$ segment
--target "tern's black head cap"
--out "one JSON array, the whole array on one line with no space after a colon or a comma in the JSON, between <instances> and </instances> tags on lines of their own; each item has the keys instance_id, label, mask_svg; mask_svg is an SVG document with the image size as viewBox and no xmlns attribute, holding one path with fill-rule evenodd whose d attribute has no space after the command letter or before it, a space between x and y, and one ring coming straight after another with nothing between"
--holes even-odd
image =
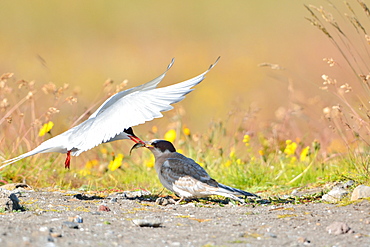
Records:
<instances>
[{"instance_id":1,"label":"tern's black head cap","mask_svg":"<svg viewBox=\"0 0 370 247\"><path fill-rule=\"evenodd\" d=\"M164 140L156 140L152 142L151 145L156 148L160 150L161 152L165 152L166 150L170 152L176 152L176 150L172 143L168 141Z\"/></svg>"},{"instance_id":2,"label":"tern's black head cap","mask_svg":"<svg viewBox=\"0 0 370 247\"><path fill-rule=\"evenodd\" d=\"M124 129L124 132L132 136L136 136L135 135L132 128L130 127L126 129Z\"/></svg>"}]
</instances>

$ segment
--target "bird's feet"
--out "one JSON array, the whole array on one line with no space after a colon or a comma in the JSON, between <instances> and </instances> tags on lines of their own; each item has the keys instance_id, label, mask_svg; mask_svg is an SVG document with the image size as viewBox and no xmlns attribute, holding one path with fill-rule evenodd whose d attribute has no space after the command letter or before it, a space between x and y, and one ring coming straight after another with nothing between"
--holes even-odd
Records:
<instances>
[{"instance_id":1,"label":"bird's feet","mask_svg":"<svg viewBox=\"0 0 370 247\"><path fill-rule=\"evenodd\" d=\"M174 203L176 204L174 205L179 205L181 201L182 202L184 199L184 197L180 197L180 199Z\"/></svg>"},{"instance_id":2,"label":"bird's feet","mask_svg":"<svg viewBox=\"0 0 370 247\"><path fill-rule=\"evenodd\" d=\"M65 168L68 169L66 168L70 169L70 162L71 158L70 153L72 151L68 151L67 154L67 156L65 162Z\"/></svg>"}]
</instances>

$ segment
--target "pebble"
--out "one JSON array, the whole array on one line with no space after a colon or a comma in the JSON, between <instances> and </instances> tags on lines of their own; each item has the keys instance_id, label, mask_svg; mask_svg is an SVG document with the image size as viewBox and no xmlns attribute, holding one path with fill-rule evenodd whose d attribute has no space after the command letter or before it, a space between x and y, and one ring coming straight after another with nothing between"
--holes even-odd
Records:
<instances>
[{"instance_id":1,"label":"pebble","mask_svg":"<svg viewBox=\"0 0 370 247\"><path fill-rule=\"evenodd\" d=\"M115 203L119 200L116 198L111 198L110 201L110 203Z\"/></svg>"},{"instance_id":2,"label":"pebble","mask_svg":"<svg viewBox=\"0 0 370 247\"><path fill-rule=\"evenodd\" d=\"M107 212L111 211L110 208L104 205L100 205L98 210L101 211L106 211Z\"/></svg>"},{"instance_id":3,"label":"pebble","mask_svg":"<svg viewBox=\"0 0 370 247\"><path fill-rule=\"evenodd\" d=\"M294 189L291 193L292 196L298 196L299 194L299 190L298 189Z\"/></svg>"},{"instance_id":4,"label":"pebble","mask_svg":"<svg viewBox=\"0 0 370 247\"><path fill-rule=\"evenodd\" d=\"M349 192L346 190L341 186L335 186L332 190L327 193L328 194L323 195L322 200L328 202L332 203L336 203L344 198Z\"/></svg>"},{"instance_id":5,"label":"pebble","mask_svg":"<svg viewBox=\"0 0 370 247\"><path fill-rule=\"evenodd\" d=\"M24 242L30 243L30 238L28 237L23 236L22 239Z\"/></svg>"},{"instance_id":6,"label":"pebble","mask_svg":"<svg viewBox=\"0 0 370 247\"><path fill-rule=\"evenodd\" d=\"M181 243L179 242L170 242L170 245L173 246L181 246ZM207 246L207 245L206 244L206 246Z\"/></svg>"},{"instance_id":7,"label":"pebble","mask_svg":"<svg viewBox=\"0 0 370 247\"><path fill-rule=\"evenodd\" d=\"M370 197L370 186L360 185L356 187L352 193L351 200L352 201L358 200L358 199Z\"/></svg>"},{"instance_id":8,"label":"pebble","mask_svg":"<svg viewBox=\"0 0 370 247\"><path fill-rule=\"evenodd\" d=\"M148 217L144 219L133 219L132 222L136 225L142 227L161 227L163 223L162 219L159 217Z\"/></svg>"},{"instance_id":9,"label":"pebble","mask_svg":"<svg viewBox=\"0 0 370 247\"><path fill-rule=\"evenodd\" d=\"M364 237L364 235L360 233L356 234L355 233L354 238L360 238ZM365 234L365 236L366 236L366 235Z\"/></svg>"},{"instance_id":10,"label":"pebble","mask_svg":"<svg viewBox=\"0 0 370 247\"><path fill-rule=\"evenodd\" d=\"M356 183L352 180L349 180L343 184L344 188L347 188L352 186Z\"/></svg>"},{"instance_id":11,"label":"pebble","mask_svg":"<svg viewBox=\"0 0 370 247\"><path fill-rule=\"evenodd\" d=\"M48 247L55 247L56 246L54 242L48 242L43 246Z\"/></svg>"},{"instance_id":12,"label":"pebble","mask_svg":"<svg viewBox=\"0 0 370 247\"><path fill-rule=\"evenodd\" d=\"M54 242L54 240L52 236L48 236L47 239L48 242Z\"/></svg>"},{"instance_id":13,"label":"pebble","mask_svg":"<svg viewBox=\"0 0 370 247\"><path fill-rule=\"evenodd\" d=\"M151 195L151 192L143 190L139 190L137 191L125 191L120 193L122 197L127 198L147 196L145 195Z\"/></svg>"},{"instance_id":14,"label":"pebble","mask_svg":"<svg viewBox=\"0 0 370 247\"><path fill-rule=\"evenodd\" d=\"M77 215L77 216L72 217L68 217L68 221L78 223L83 223L83 218L82 217Z\"/></svg>"},{"instance_id":15,"label":"pebble","mask_svg":"<svg viewBox=\"0 0 370 247\"><path fill-rule=\"evenodd\" d=\"M9 196L9 200L10 199L6 204L6 210L10 211L17 210L15 211L19 210L24 211L23 207L21 206L19 202L20 202L16 194L15 193L11 193Z\"/></svg>"},{"instance_id":16,"label":"pebble","mask_svg":"<svg viewBox=\"0 0 370 247\"><path fill-rule=\"evenodd\" d=\"M155 203L158 205L167 206L165 205L171 204L175 204L175 201L172 199L162 198L164 197L160 197L156 199Z\"/></svg>"},{"instance_id":17,"label":"pebble","mask_svg":"<svg viewBox=\"0 0 370 247\"><path fill-rule=\"evenodd\" d=\"M50 236L54 238L57 238L62 237L62 234L57 232L54 232L50 233Z\"/></svg>"},{"instance_id":18,"label":"pebble","mask_svg":"<svg viewBox=\"0 0 370 247\"><path fill-rule=\"evenodd\" d=\"M77 223L68 221L66 221L62 223L62 226L65 227L72 229L78 229L79 227Z\"/></svg>"},{"instance_id":19,"label":"pebble","mask_svg":"<svg viewBox=\"0 0 370 247\"><path fill-rule=\"evenodd\" d=\"M329 234L338 235L344 234L350 231L351 228L345 223L343 222L333 222L332 224L327 227L326 228ZM352 230L351 232L353 232Z\"/></svg>"},{"instance_id":20,"label":"pebble","mask_svg":"<svg viewBox=\"0 0 370 247\"><path fill-rule=\"evenodd\" d=\"M48 232L49 230L49 228L45 226L43 226L39 228L39 231L42 232Z\"/></svg>"},{"instance_id":21,"label":"pebble","mask_svg":"<svg viewBox=\"0 0 370 247\"><path fill-rule=\"evenodd\" d=\"M12 184L7 184L0 186L1 189L10 190L15 190L21 188L30 190L31 188L32 190L32 187L24 183L10 183Z\"/></svg>"},{"instance_id":22,"label":"pebble","mask_svg":"<svg viewBox=\"0 0 370 247\"><path fill-rule=\"evenodd\" d=\"M311 243L308 239L307 241L307 238L303 237L299 237L297 240L298 242L303 244L306 245L310 244Z\"/></svg>"},{"instance_id":23,"label":"pebble","mask_svg":"<svg viewBox=\"0 0 370 247\"><path fill-rule=\"evenodd\" d=\"M277 238L277 235L273 233L269 232L268 231L265 235L265 236L273 238Z\"/></svg>"}]
</instances>

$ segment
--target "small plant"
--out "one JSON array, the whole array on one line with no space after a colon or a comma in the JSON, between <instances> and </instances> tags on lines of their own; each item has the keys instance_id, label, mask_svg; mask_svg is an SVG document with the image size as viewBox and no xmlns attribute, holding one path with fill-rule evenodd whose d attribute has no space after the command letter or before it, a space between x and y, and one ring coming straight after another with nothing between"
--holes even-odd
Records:
<instances>
[{"instance_id":1,"label":"small plant","mask_svg":"<svg viewBox=\"0 0 370 247\"><path fill-rule=\"evenodd\" d=\"M347 8L347 13L338 13L335 5L331 5L339 18L337 20L334 15L322 7L318 7L311 5L305 6L311 15L307 20L321 31L333 44L338 50L346 64L341 64L332 58L323 58L329 67L343 70L348 68L352 73L352 78L350 82L343 82L339 79L335 79L326 74L322 75L323 83L321 89L333 94L338 99L338 103L334 105L325 107L323 110L324 115L329 125L332 129L339 136L349 152L349 156L343 159L349 158L357 171L362 174L366 181L370 179L370 160L369 156L370 136L370 109L369 105L370 91L370 73L368 65L370 61L370 52L369 45L370 37L368 34L369 25L367 25L370 11L366 4L360 0L355 5L351 5L349 1L344 3Z\"/></svg>"},{"instance_id":2,"label":"small plant","mask_svg":"<svg viewBox=\"0 0 370 247\"><path fill-rule=\"evenodd\" d=\"M339 22L324 8L311 5L306 6L309 16L308 21L322 32L338 50L342 57L344 64L333 58L323 58L329 69L337 68L339 72L348 67L352 74L352 80L344 82L328 73L323 73L321 89L336 98L336 104L325 104L322 110L326 123L339 139L338 146L345 148L330 148L336 140L330 132L329 136L321 122L317 125L316 116L302 113L301 105L293 100L296 92L289 81L288 89L290 102L288 106L279 108L276 113L276 118L262 123L258 118L259 108L251 106L248 110L232 109L226 119L209 122L209 129L203 133L190 128L182 118L181 111L176 115L172 115L172 122L167 126L158 128L155 121L146 124L150 130L140 135L144 140L156 139L166 139L173 142L178 151L198 162L209 174L220 182L248 191L269 195L309 184L321 185L327 182L349 178L361 182L369 182L370 172L369 138L370 128L370 75L368 66L370 57L367 21L370 12L365 3L359 0L355 7L346 2L348 14L334 12L341 17ZM128 153L132 142L120 141L101 145L73 159L72 170L64 170L62 155L55 153L37 155L18 162L0 171L0 178L2 183L26 182L34 187L71 188L80 188L86 190L104 190L111 188L119 191L140 189L158 192L163 188L158 179L154 167L154 159L150 152L144 149L135 151L130 157ZM5 73L0 78L0 156L2 160L13 157L30 150L43 141L75 125L86 118L99 105L100 101L85 107L78 102L79 92L71 89L68 85L57 86L53 82L38 86L35 81L15 80L13 73ZM110 79L103 84L103 99L125 88L127 80L116 86ZM319 136L315 139L300 128L304 124ZM317 200L316 196L312 198L289 198L294 203ZM272 69L282 70L281 65L261 64ZM309 126L307 119L316 121L316 127ZM68 116L60 114L68 111Z\"/></svg>"}]
</instances>

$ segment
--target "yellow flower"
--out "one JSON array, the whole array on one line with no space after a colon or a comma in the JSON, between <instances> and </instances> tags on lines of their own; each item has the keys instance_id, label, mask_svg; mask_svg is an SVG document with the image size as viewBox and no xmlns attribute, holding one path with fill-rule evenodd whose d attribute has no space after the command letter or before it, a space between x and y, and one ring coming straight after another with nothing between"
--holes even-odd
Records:
<instances>
[{"instance_id":1,"label":"yellow flower","mask_svg":"<svg viewBox=\"0 0 370 247\"><path fill-rule=\"evenodd\" d=\"M155 163L155 159L153 155L152 155L150 159L151 160L149 160L144 164L149 168L150 168L154 167Z\"/></svg>"},{"instance_id":2,"label":"yellow flower","mask_svg":"<svg viewBox=\"0 0 370 247\"><path fill-rule=\"evenodd\" d=\"M108 166L108 170L109 168L112 172L113 171L117 169L121 166L123 158L124 157L123 154L119 154L113 159L115 160L110 161L110 164Z\"/></svg>"},{"instance_id":3,"label":"yellow flower","mask_svg":"<svg viewBox=\"0 0 370 247\"><path fill-rule=\"evenodd\" d=\"M224 164L223 162L223 166L226 167L230 167L232 163L231 160L227 160Z\"/></svg>"},{"instance_id":4,"label":"yellow flower","mask_svg":"<svg viewBox=\"0 0 370 247\"><path fill-rule=\"evenodd\" d=\"M260 149L258 152L260 155L261 156L265 155L264 154L264 150Z\"/></svg>"},{"instance_id":5,"label":"yellow flower","mask_svg":"<svg viewBox=\"0 0 370 247\"><path fill-rule=\"evenodd\" d=\"M300 161L305 161L309 155L310 151L310 147L308 146L304 148L301 152L300 157Z\"/></svg>"},{"instance_id":6,"label":"yellow flower","mask_svg":"<svg viewBox=\"0 0 370 247\"><path fill-rule=\"evenodd\" d=\"M91 169L98 164L98 160L96 159L91 160L87 161L85 165L85 169Z\"/></svg>"},{"instance_id":7,"label":"yellow flower","mask_svg":"<svg viewBox=\"0 0 370 247\"><path fill-rule=\"evenodd\" d=\"M80 170L79 173L82 176L86 176L92 174L92 172L91 171L94 166L98 165L98 160L94 159L92 160L90 160L86 162L84 169Z\"/></svg>"},{"instance_id":8,"label":"yellow flower","mask_svg":"<svg viewBox=\"0 0 370 247\"><path fill-rule=\"evenodd\" d=\"M290 141L292 140L286 140L286 144L287 144L285 149L284 152L285 153L287 157L294 155L297 147L297 143L295 142Z\"/></svg>"},{"instance_id":9,"label":"yellow flower","mask_svg":"<svg viewBox=\"0 0 370 247\"><path fill-rule=\"evenodd\" d=\"M106 148L102 147L100 150L101 153L104 154L108 154L108 150Z\"/></svg>"},{"instance_id":10,"label":"yellow flower","mask_svg":"<svg viewBox=\"0 0 370 247\"><path fill-rule=\"evenodd\" d=\"M152 131L153 133L157 133L158 129L157 126L153 125L155 126L152 126Z\"/></svg>"},{"instance_id":11,"label":"yellow flower","mask_svg":"<svg viewBox=\"0 0 370 247\"><path fill-rule=\"evenodd\" d=\"M250 137L248 134L244 135L243 140L243 141L247 147L248 145L249 147Z\"/></svg>"},{"instance_id":12,"label":"yellow flower","mask_svg":"<svg viewBox=\"0 0 370 247\"><path fill-rule=\"evenodd\" d=\"M173 142L176 138L176 131L173 129L171 129L167 131L164 136L164 139L170 142Z\"/></svg>"},{"instance_id":13,"label":"yellow flower","mask_svg":"<svg viewBox=\"0 0 370 247\"><path fill-rule=\"evenodd\" d=\"M191 133L189 128L185 127L183 129L183 134L186 136L190 136Z\"/></svg>"},{"instance_id":14,"label":"yellow flower","mask_svg":"<svg viewBox=\"0 0 370 247\"><path fill-rule=\"evenodd\" d=\"M235 151L233 148L230 152L229 157L231 158L235 158Z\"/></svg>"},{"instance_id":15,"label":"yellow flower","mask_svg":"<svg viewBox=\"0 0 370 247\"><path fill-rule=\"evenodd\" d=\"M52 121L48 121L50 122L44 124L40 130L39 132L39 136L43 136L47 133L53 128L54 124Z\"/></svg>"},{"instance_id":16,"label":"yellow flower","mask_svg":"<svg viewBox=\"0 0 370 247\"><path fill-rule=\"evenodd\" d=\"M238 165L242 164L242 162L240 158L239 157L236 161L236 162Z\"/></svg>"},{"instance_id":17,"label":"yellow flower","mask_svg":"<svg viewBox=\"0 0 370 247\"><path fill-rule=\"evenodd\" d=\"M79 174L82 176L86 176L91 174L91 171L87 169L83 169L79 171Z\"/></svg>"},{"instance_id":18,"label":"yellow flower","mask_svg":"<svg viewBox=\"0 0 370 247\"><path fill-rule=\"evenodd\" d=\"M297 160L297 158L293 156L290 161L290 164L294 164Z\"/></svg>"}]
</instances>

